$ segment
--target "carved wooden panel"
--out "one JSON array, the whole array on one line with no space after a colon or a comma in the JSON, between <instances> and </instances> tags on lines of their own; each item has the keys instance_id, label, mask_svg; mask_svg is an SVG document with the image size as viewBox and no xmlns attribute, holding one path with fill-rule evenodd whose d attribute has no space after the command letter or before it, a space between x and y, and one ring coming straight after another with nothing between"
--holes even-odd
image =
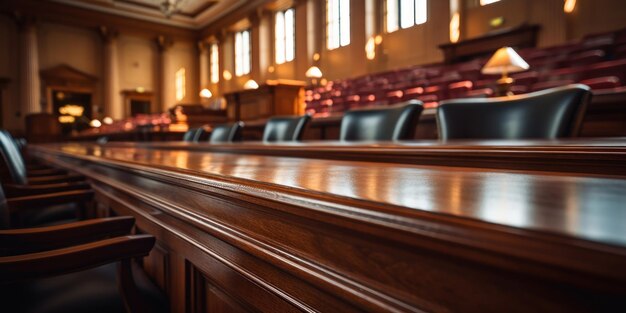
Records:
<instances>
[{"instance_id":1,"label":"carved wooden panel","mask_svg":"<svg viewBox=\"0 0 626 313\"><path fill-rule=\"evenodd\" d=\"M237 296L230 295L214 283L207 276L207 275L196 269L194 269L194 280L193 284L194 292L194 308L193 312L202 313L224 313L233 312L233 313L254 312L245 303L241 303L237 298Z\"/></svg>"},{"instance_id":2,"label":"carved wooden panel","mask_svg":"<svg viewBox=\"0 0 626 313\"><path fill-rule=\"evenodd\" d=\"M170 292L170 279L169 274L170 270L169 253L162 245L157 242L152 250L148 256L144 257L143 263L144 269L148 275L149 275L159 288L169 294Z\"/></svg>"}]
</instances>

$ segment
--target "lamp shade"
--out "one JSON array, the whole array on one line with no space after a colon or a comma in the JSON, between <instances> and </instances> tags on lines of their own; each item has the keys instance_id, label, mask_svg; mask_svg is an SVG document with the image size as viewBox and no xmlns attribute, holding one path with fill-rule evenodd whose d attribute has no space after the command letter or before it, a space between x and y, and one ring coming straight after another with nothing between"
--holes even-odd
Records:
<instances>
[{"instance_id":1,"label":"lamp shade","mask_svg":"<svg viewBox=\"0 0 626 313\"><path fill-rule=\"evenodd\" d=\"M243 87L248 90L251 89L258 89L259 87L258 83L255 81L251 79L245 83Z\"/></svg>"},{"instance_id":2,"label":"lamp shade","mask_svg":"<svg viewBox=\"0 0 626 313\"><path fill-rule=\"evenodd\" d=\"M529 64L521 57L519 55L515 50L510 47L503 47L496 51L486 64L482 69L482 74L503 74L519 72L526 70L530 68Z\"/></svg>"},{"instance_id":3,"label":"lamp shade","mask_svg":"<svg viewBox=\"0 0 626 313\"><path fill-rule=\"evenodd\" d=\"M206 88L204 89L202 89L200 93L200 97L207 99L212 97L213 96L211 92L211 91Z\"/></svg>"},{"instance_id":4,"label":"lamp shade","mask_svg":"<svg viewBox=\"0 0 626 313\"><path fill-rule=\"evenodd\" d=\"M319 78L323 77L323 75L320 69L316 66L312 66L306 71L305 76L308 78Z\"/></svg>"}]
</instances>

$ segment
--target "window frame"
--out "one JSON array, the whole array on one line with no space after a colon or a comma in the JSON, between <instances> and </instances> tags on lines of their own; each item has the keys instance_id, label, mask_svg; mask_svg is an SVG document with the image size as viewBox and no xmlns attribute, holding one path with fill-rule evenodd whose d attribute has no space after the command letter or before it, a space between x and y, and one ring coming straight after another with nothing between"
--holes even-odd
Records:
<instances>
[{"instance_id":1,"label":"window frame","mask_svg":"<svg viewBox=\"0 0 626 313\"><path fill-rule=\"evenodd\" d=\"M403 29L407 29L415 26L425 24L428 20L428 0L408 0L413 2L413 22L409 25L403 26L402 24L403 20L402 13L403 4L405 0L386 0L384 6L385 28L385 33L391 33ZM389 3L391 2L395 3L395 8L396 12L394 12L396 23L394 28L390 29L389 19L390 15L389 8ZM418 4L421 4L420 7L423 7L425 12L423 19L418 19L419 15L417 14L418 10Z\"/></svg>"},{"instance_id":2,"label":"window frame","mask_svg":"<svg viewBox=\"0 0 626 313\"><path fill-rule=\"evenodd\" d=\"M245 29L235 33L235 47L234 51L235 57L235 75L238 77L244 76L250 74L252 65L251 33L250 29ZM238 41L241 41L241 47L239 47ZM241 50L247 50L245 51L239 51Z\"/></svg>"},{"instance_id":3,"label":"window frame","mask_svg":"<svg viewBox=\"0 0 626 313\"><path fill-rule=\"evenodd\" d=\"M296 26L295 17L296 11L294 7L292 7L281 11L277 11L274 17L274 60L276 64L282 64L290 62L295 60L296 40ZM282 38L278 38L278 18L281 14L283 22ZM288 35L289 32L287 30L289 26L287 24L287 12L291 12L292 17L291 30L291 36ZM289 37L291 38L291 49L289 49L288 40ZM282 43L282 47L279 47L279 43L283 42ZM278 58L281 54L278 53L282 53L282 58ZM283 52L279 52L280 49Z\"/></svg>"},{"instance_id":4,"label":"window frame","mask_svg":"<svg viewBox=\"0 0 626 313\"><path fill-rule=\"evenodd\" d=\"M175 73L175 95L176 101L180 102L181 101L186 97L186 68L184 67L180 67Z\"/></svg>"},{"instance_id":5,"label":"window frame","mask_svg":"<svg viewBox=\"0 0 626 313\"><path fill-rule=\"evenodd\" d=\"M350 0L326 0L326 10L325 14L326 24L326 48L329 50L333 50L342 47L348 46L351 42L351 9ZM331 14L331 5L338 8L336 21L331 19L330 12ZM331 42L331 37L335 37L331 32L331 26L335 24L337 28L336 41L336 46L332 40Z\"/></svg>"},{"instance_id":6,"label":"window frame","mask_svg":"<svg viewBox=\"0 0 626 313\"><path fill-rule=\"evenodd\" d=\"M209 52L209 66L210 76L209 78L211 83L215 84L219 83L220 78L219 67L219 48L218 43L213 43L210 45Z\"/></svg>"}]
</instances>

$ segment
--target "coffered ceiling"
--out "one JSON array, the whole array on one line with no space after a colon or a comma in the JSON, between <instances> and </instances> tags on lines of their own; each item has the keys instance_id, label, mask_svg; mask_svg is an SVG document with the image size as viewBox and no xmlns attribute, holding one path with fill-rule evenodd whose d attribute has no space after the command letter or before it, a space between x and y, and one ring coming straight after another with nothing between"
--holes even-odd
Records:
<instances>
[{"instance_id":1,"label":"coffered ceiling","mask_svg":"<svg viewBox=\"0 0 626 313\"><path fill-rule=\"evenodd\" d=\"M179 11L168 19L160 10L160 5L164 0L48 0L50 1L116 15L168 25L182 27L192 29L199 29L213 22L232 11L245 4L247 0L182 0L179 6Z\"/></svg>"}]
</instances>

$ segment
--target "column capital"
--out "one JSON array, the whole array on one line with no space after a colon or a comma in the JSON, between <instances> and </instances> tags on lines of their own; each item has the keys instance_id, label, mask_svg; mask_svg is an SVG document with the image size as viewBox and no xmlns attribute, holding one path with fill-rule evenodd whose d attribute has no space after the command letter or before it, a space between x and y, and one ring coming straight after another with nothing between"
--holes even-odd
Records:
<instances>
[{"instance_id":1,"label":"column capital","mask_svg":"<svg viewBox=\"0 0 626 313\"><path fill-rule=\"evenodd\" d=\"M209 47L209 43L205 40L201 40L197 42L197 44L198 52L203 53L207 52Z\"/></svg>"},{"instance_id":2,"label":"column capital","mask_svg":"<svg viewBox=\"0 0 626 313\"><path fill-rule=\"evenodd\" d=\"M100 26L99 29L99 33L102 39L105 43L109 43L116 39L119 35L119 31L109 28L105 26Z\"/></svg>"},{"instance_id":3,"label":"column capital","mask_svg":"<svg viewBox=\"0 0 626 313\"><path fill-rule=\"evenodd\" d=\"M259 8L251 13L252 14L248 15L248 19L252 27L255 28L259 26L261 19L264 13L264 9L263 8Z\"/></svg>"},{"instance_id":4,"label":"column capital","mask_svg":"<svg viewBox=\"0 0 626 313\"><path fill-rule=\"evenodd\" d=\"M37 20L34 16L26 14L24 14L20 11L14 11L13 14L14 19L18 27L19 32L20 31L24 31L29 29L35 26L37 22Z\"/></svg>"},{"instance_id":5,"label":"column capital","mask_svg":"<svg viewBox=\"0 0 626 313\"><path fill-rule=\"evenodd\" d=\"M215 39L220 43L224 41L224 39L228 36L228 32L229 33L227 29L221 29L221 30L214 34Z\"/></svg>"},{"instance_id":6,"label":"column capital","mask_svg":"<svg viewBox=\"0 0 626 313\"><path fill-rule=\"evenodd\" d=\"M161 35L160 35L155 38L155 42L159 51L160 52L164 52L166 51L173 46L174 42L171 38Z\"/></svg>"}]
</instances>

